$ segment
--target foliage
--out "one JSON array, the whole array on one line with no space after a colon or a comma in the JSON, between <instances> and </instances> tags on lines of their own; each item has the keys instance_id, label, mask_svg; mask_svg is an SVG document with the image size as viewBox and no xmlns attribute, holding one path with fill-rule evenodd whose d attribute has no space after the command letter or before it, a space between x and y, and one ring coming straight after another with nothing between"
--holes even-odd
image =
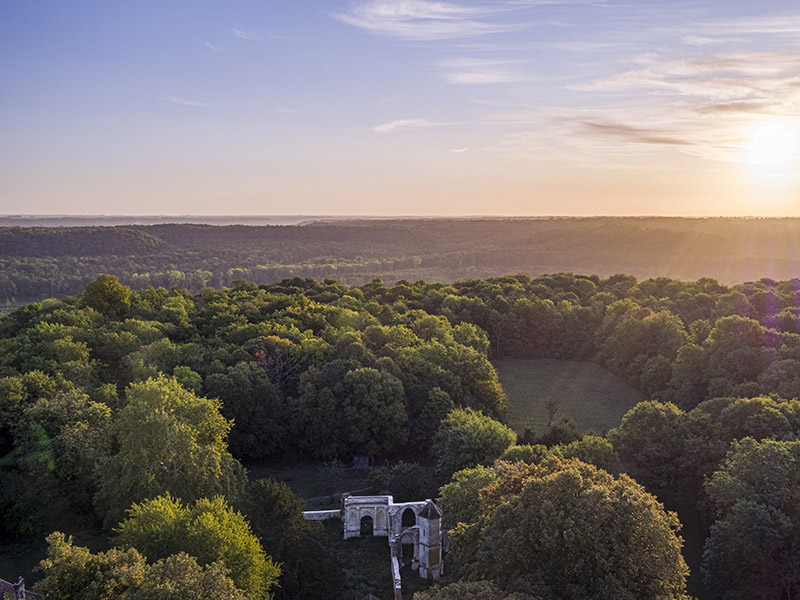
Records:
<instances>
[{"instance_id":1,"label":"foliage","mask_svg":"<svg viewBox=\"0 0 800 600\"><path fill-rule=\"evenodd\" d=\"M277 262L289 259L321 229L252 231L159 227L120 233L132 247L146 247L155 252L140 260L118 253L118 270L102 269L103 252L54 272L55 262L24 280L17 277L44 248L28 235L0 233L23 243L0 271L0 289L17 295L19 284L46 296L78 293L103 270L118 274L131 288L129 304L92 287L78 298L48 299L0 316L0 504L6 533L92 527L97 514L113 526L131 504L168 492L190 503L206 495L224 494L230 503L267 523L283 514L297 514L297 506L275 488L274 512L245 499L243 471L231 455L248 460L323 459L349 463L353 453L368 453L395 461L437 452L451 462L446 472L468 464L489 464L497 457L541 466L557 456L578 458L617 472L615 450L624 470L684 516L696 549L715 518L725 536L747 532L747 518L775 530L775 509L730 508L719 515L702 482L719 470L733 441L744 439L793 441L800 437L800 402L788 399L800 395L800 282L763 279L728 287L714 280L637 279L629 275L587 276L560 273L537 277L521 274L448 284L402 281L387 286L379 279L353 288L339 281L293 278L270 284L290 271L263 263L220 270L227 259L247 262L262 236L278 235L286 244L270 244ZM541 437L523 433L519 443L547 442L551 448L509 446L505 400L492 360L520 360L524 383L561 381L550 391L536 432L556 424ZM284 598L316 586L308 597L334 597L320 582L339 568L313 533L284 533L288 544L272 552L284 552ZM598 390L581 407L580 433L606 431L624 405L603 378L584 375L590 367L603 374L606 368L658 401L637 406L605 440L581 435L562 422L576 380L589 378ZM485 484L467 479L454 498L465 510L464 524L476 521ZM363 255L334 272L361 283L369 269L383 268L366 244ZM451 415L468 409L491 431L505 431L496 447L480 436L481 427L452 428ZM56 244L65 257L85 241L112 234L106 230L64 234ZM406 465L385 476L412 495L417 471ZM488 268L456 249L439 264L469 264L475 277ZM411 224L391 225L393 242L424 239ZM167 258L173 244L192 248L191 269ZM450 226L436 225L440 240L468 240ZM530 232L534 224L496 224L497 231ZM212 269L203 257L208 246L222 249ZM242 237L234 251L223 242L232 232ZM306 567L316 561L326 569L319 579ZM397 271L428 268L419 262L407 268L396 258ZM353 240L373 232L352 225ZM534 405L516 395L513 400L526 411ZM259 535L280 547L264 525ZM108 304L86 302L94 293ZM113 292L123 285L104 278Z\"/></svg>"},{"instance_id":2,"label":"foliage","mask_svg":"<svg viewBox=\"0 0 800 600\"><path fill-rule=\"evenodd\" d=\"M527 464L536 463L552 455L551 451L545 446L541 444L532 445L530 444L511 445L500 457L500 460L506 461L511 463L518 462L523 462Z\"/></svg>"},{"instance_id":3,"label":"foliage","mask_svg":"<svg viewBox=\"0 0 800 600\"><path fill-rule=\"evenodd\" d=\"M341 385L343 400L343 415L345 422L345 436L347 448L356 453L371 455L395 449L407 439L406 423L407 417L403 404L403 385L396 377L389 373L370 368L362 368L347 372Z\"/></svg>"},{"instance_id":4,"label":"foliage","mask_svg":"<svg viewBox=\"0 0 800 600\"><path fill-rule=\"evenodd\" d=\"M155 562L145 568L145 576L140 586L130 594L129 600L162 600L169 598L184 600L206 600L210 598L222 600L247 600L248 596L234 584L222 562L214 562L204 567L199 566L195 558L185 553L179 553Z\"/></svg>"},{"instance_id":5,"label":"foliage","mask_svg":"<svg viewBox=\"0 0 800 600\"><path fill-rule=\"evenodd\" d=\"M401 461L391 466L373 468L370 474L370 485L379 490L390 492L396 502L405 502L422 499L429 496L426 484L426 476L425 469L417 463L409 463Z\"/></svg>"},{"instance_id":6,"label":"foliage","mask_svg":"<svg viewBox=\"0 0 800 600\"><path fill-rule=\"evenodd\" d=\"M702 481L719 467L731 442L748 437L759 439L798 439L800 435L800 402L761 397L753 398L720 398L703 402L689 412L682 411L673 405L654 402L641 403L626 415L621 425L611 436L625 471L653 491L666 496L671 502L682 497L691 504L701 492Z\"/></svg>"},{"instance_id":7,"label":"foliage","mask_svg":"<svg viewBox=\"0 0 800 600\"><path fill-rule=\"evenodd\" d=\"M53 397L41 397L36 402L27 405L14 428L14 450L7 458L7 466L12 467L4 479L5 483L0 491L0 503L5 504L6 528L17 533L32 533L82 520L70 515L92 513L92 497L97 489L95 469L100 460L111 451L111 412L106 405L91 401L86 395L71 391L54 393Z\"/></svg>"},{"instance_id":8,"label":"foliage","mask_svg":"<svg viewBox=\"0 0 800 600\"><path fill-rule=\"evenodd\" d=\"M536 443L546 446L552 446L560 444L568 444L580 439L580 435L574 422L568 417L564 416L549 425L536 439Z\"/></svg>"},{"instance_id":9,"label":"foliage","mask_svg":"<svg viewBox=\"0 0 800 600\"><path fill-rule=\"evenodd\" d=\"M675 467L683 452L682 441L685 437L685 413L671 403L665 404L653 401L640 403L624 416L621 424L616 433L616 447L627 473L650 488L660 490L675 485Z\"/></svg>"},{"instance_id":10,"label":"foliage","mask_svg":"<svg viewBox=\"0 0 800 600\"><path fill-rule=\"evenodd\" d=\"M446 585L438 585L428 590L414 594L413 600L537 600L531 595L514 592L506 592L489 582L483 581L476 582L459 582Z\"/></svg>"},{"instance_id":11,"label":"foliage","mask_svg":"<svg viewBox=\"0 0 800 600\"><path fill-rule=\"evenodd\" d=\"M286 484L266 479L261 479L250 484L240 503L254 533L259 539L266 552L281 565L281 575L275 597L279 599L316 600L328 599L333 600L340 598L343 585L341 564L338 559L324 543L324 533L318 523L307 521L303 518L304 500L293 494Z\"/></svg>"},{"instance_id":12,"label":"foliage","mask_svg":"<svg viewBox=\"0 0 800 600\"><path fill-rule=\"evenodd\" d=\"M222 600L246 600L244 593L235 587L221 563L217 562L201 568L194 558L184 553L173 555L149 565L145 563L144 557L134 548L124 550L114 549L93 555L87 548L76 546L60 532L55 532L48 536L48 555L39 565L45 577L35 585L35 590L49 599L102 600L113 598L123 600L152 600L170 598L185 600L204 600L208 598L216 598Z\"/></svg>"},{"instance_id":13,"label":"foliage","mask_svg":"<svg viewBox=\"0 0 800 600\"><path fill-rule=\"evenodd\" d=\"M553 448L553 454L566 459L573 458L595 466L606 471L615 476L620 474L622 467L620 459L612 445L607 439L596 436L585 436L579 440Z\"/></svg>"},{"instance_id":14,"label":"foliage","mask_svg":"<svg viewBox=\"0 0 800 600\"><path fill-rule=\"evenodd\" d=\"M680 525L674 513L667 513L654 498L625 474L616 479L605 472L575 460L562 461L554 458L537 465L497 463L498 480L481 495L481 513L478 521L470 525L460 525L452 537L451 561L456 571L471 580L488 580L505 589L525 592L547 598L685 598L685 580L688 570L681 555L681 541L676 532Z\"/></svg>"},{"instance_id":15,"label":"foliage","mask_svg":"<svg viewBox=\"0 0 800 600\"><path fill-rule=\"evenodd\" d=\"M280 574L280 568L267 556L242 515L233 511L221 497L217 496L211 499L200 499L190 506L183 505L181 501L167 494L132 506L127 517L116 530L116 544L123 548L136 548L151 562L183 552L195 557L200 564L210 564L219 561L227 568L234 583L252 598L272 598L271 588L275 585Z\"/></svg>"},{"instance_id":16,"label":"foliage","mask_svg":"<svg viewBox=\"0 0 800 600\"><path fill-rule=\"evenodd\" d=\"M437 433L432 452L436 458L439 471L446 475L467 467L488 463L499 457L504 451L516 441L516 434L501 423L474 410L467 408L453 410L442 423Z\"/></svg>"},{"instance_id":17,"label":"foliage","mask_svg":"<svg viewBox=\"0 0 800 600\"><path fill-rule=\"evenodd\" d=\"M188 502L218 493L234 500L242 487L244 476L242 468L228 453L225 440L231 424L220 415L218 402L199 397L183 388L176 379L162 377L132 384L127 389L127 405L120 410L114 424L114 433L120 451L103 459L97 470L100 488L95 501L108 526L118 522L129 504L168 492Z\"/></svg>"},{"instance_id":18,"label":"foliage","mask_svg":"<svg viewBox=\"0 0 800 600\"><path fill-rule=\"evenodd\" d=\"M774 244L775 240L796 240L798 221L786 219L684 219L599 217L588 219L393 220L361 222L316 223L312 226L237 226L175 225L96 227L7 227L0 229L0 287L5 293L1 300L32 300L78 293L101 272L112 273L136 289L179 286L197 292L208 286L230 286L237 278L268 284L292 277L337 278L351 284L364 284L379 276L388 281L449 281L496 277L506 273L541 273L543 264L549 272L597 273L605 277L615 273L629 273L641 278L654 277L643 290L656 298L674 301L691 320L711 317L717 296L730 292L710 283L696 287L697 295L680 297L684 289L662 275L685 278L714 277L726 282L757 281L765 272L788 278L798 272L791 244ZM583 276L576 286L554 279L547 284L573 294L583 303L597 291L593 278ZM745 293L744 303L739 298L720 305L720 309L757 311L769 306L764 297ZM456 296L446 306L455 315L466 313L480 316L487 306ZM624 291L628 281L618 278L616 292Z\"/></svg>"},{"instance_id":19,"label":"foliage","mask_svg":"<svg viewBox=\"0 0 800 600\"><path fill-rule=\"evenodd\" d=\"M710 598L742 599L795 598L800 591L800 511L797 501L797 491L800 487L800 442L756 441L749 437L733 444L722 466L705 485L714 506L717 518L707 539L703 556L703 569Z\"/></svg>"},{"instance_id":20,"label":"foliage","mask_svg":"<svg viewBox=\"0 0 800 600\"><path fill-rule=\"evenodd\" d=\"M116 276L104 274L99 276L96 280L89 284L79 298L81 305L92 309L111 319L117 319L124 315L130 307L131 289L121 284Z\"/></svg>"},{"instance_id":21,"label":"foliage","mask_svg":"<svg viewBox=\"0 0 800 600\"><path fill-rule=\"evenodd\" d=\"M461 470L453 474L451 481L441 488L439 502L443 510L442 525L446 530L453 529L460 523L469 525L477 522L481 514L481 496L497 479L497 471L479 465L474 467Z\"/></svg>"}]
</instances>

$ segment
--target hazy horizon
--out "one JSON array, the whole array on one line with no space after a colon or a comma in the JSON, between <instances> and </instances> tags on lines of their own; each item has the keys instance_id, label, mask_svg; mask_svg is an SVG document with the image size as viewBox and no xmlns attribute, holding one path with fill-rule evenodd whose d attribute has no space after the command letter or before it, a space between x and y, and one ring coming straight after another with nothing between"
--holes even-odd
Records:
<instances>
[{"instance_id":1,"label":"hazy horizon","mask_svg":"<svg viewBox=\"0 0 800 600\"><path fill-rule=\"evenodd\" d=\"M627 5L604 0L342 0L268 4L255 0L197 4L192 1L116 3L88 0L79 4L8 0L0 5L0 90L0 213L101 214L155 215L496 216L800 216L800 96L798 92L800 9L795 0L748 3L715 0L641 1Z\"/></svg>"},{"instance_id":2,"label":"hazy horizon","mask_svg":"<svg viewBox=\"0 0 800 600\"><path fill-rule=\"evenodd\" d=\"M266 213L262 214L232 213L185 213L181 214L117 213L0 213L0 221L51 219L131 219L142 220L165 219L189 219L198 218L218 220L243 219L269 219L281 221L317 219L334 220L521 220L596 219L691 219L695 220L710 219L800 219L800 215L761 215L755 214L745 215L712 215L624 214L458 214L349 214L345 213L313 214Z\"/></svg>"}]
</instances>

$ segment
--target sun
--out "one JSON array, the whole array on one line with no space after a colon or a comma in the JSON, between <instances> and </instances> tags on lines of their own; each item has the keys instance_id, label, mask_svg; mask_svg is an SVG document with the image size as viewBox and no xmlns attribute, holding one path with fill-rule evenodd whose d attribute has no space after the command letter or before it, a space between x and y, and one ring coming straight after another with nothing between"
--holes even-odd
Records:
<instances>
[{"instance_id":1,"label":"sun","mask_svg":"<svg viewBox=\"0 0 800 600\"><path fill-rule=\"evenodd\" d=\"M774 165L778 163L789 163L799 159L800 143L798 139L798 131L792 124L781 122L768 122L753 126L748 133L744 147L744 162L755 165Z\"/></svg>"},{"instance_id":2,"label":"sun","mask_svg":"<svg viewBox=\"0 0 800 600\"><path fill-rule=\"evenodd\" d=\"M785 118L775 118L754 123L743 132L738 161L746 167L747 178L755 182L764 183L783 184L797 181L800 176L800 125L797 121Z\"/></svg>"}]
</instances>

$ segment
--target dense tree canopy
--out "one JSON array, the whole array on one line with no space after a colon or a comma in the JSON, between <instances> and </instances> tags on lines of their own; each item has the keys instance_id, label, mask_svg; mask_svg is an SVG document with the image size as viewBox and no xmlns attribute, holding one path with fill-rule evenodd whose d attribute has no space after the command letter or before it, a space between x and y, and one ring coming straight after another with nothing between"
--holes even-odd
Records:
<instances>
[{"instance_id":1,"label":"dense tree canopy","mask_svg":"<svg viewBox=\"0 0 800 600\"><path fill-rule=\"evenodd\" d=\"M705 483L717 516L705 545L703 567L710 598L722 598L734 600L763 600L781 598L792 599L800 596L800 507L797 500L800 487L800 442L756 441L750 437L733 444L721 468Z\"/></svg>"},{"instance_id":2,"label":"dense tree canopy","mask_svg":"<svg viewBox=\"0 0 800 600\"><path fill-rule=\"evenodd\" d=\"M486 581L476 582L459 582L446 585L438 585L428 590L414 594L413 600L537 600L537 598L523 593L505 591Z\"/></svg>"},{"instance_id":3,"label":"dense tree canopy","mask_svg":"<svg viewBox=\"0 0 800 600\"><path fill-rule=\"evenodd\" d=\"M449 474L464 468L492 462L516 441L516 434L501 423L469 408L453 410L442 423L437 433L432 452L437 460L437 467L443 474Z\"/></svg>"},{"instance_id":4,"label":"dense tree canopy","mask_svg":"<svg viewBox=\"0 0 800 600\"><path fill-rule=\"evenodd\" d=\"M188 506L167 494L132 506L127 517L116 530L116 544L122 548L136 548L151 562L184 552L197 558L199 564L209 565L218 561L224 564L236 586L245 591L252 600L272 598L272 589L280 574L280 568L267 556L242 515L232 510L220 495L210 499L201 499Z\"/></svg>"},{"instance_id":5,"label":"dense tree canopy","mask_svg":"<svg viewBox=\"0 0 800 600\"><path fill-rule=\"evenodd\" d=\"M94 554L86 548L73 545L71 538L66 539L62 533L56 532L48 536L48 556L39 564L44 577L34 588L48 600L61 600L67 598L79 600L163 600L167 598L185 600L206 600L213 598L220 600L249 600L244 592L237 588L227 574L227 569L219 561L202 568L193 557L181 552L147 565L143 556L135 549L121 550L115 549Z\"/></svg>"},{"instance_id":6,"label":"dense tree canopy","mask_svg":"<svg viewBox=\"0 0 800 600\"><path fill-rule=\"evenodd\" d=\"M685 579L689 571L681 555L681 539L677 534L679 523L674 513L667 513L655 498L624 474L616 479L603 471L575 460L549 459L537 465L497 463L498 478L480 496L480 516L476 522L458 527L452 535L451 562L456 571L469 579L488 580L503 589L523 592L549 599L630 598L674 599L685 598Z\"/></svg>"},{"instance_id":7,"label":"dense tree canopy","mask_svg":"<svg viewBox=\"0 0 800 600\"><path fill-rule=\"evenodd\" d=\"M349 460L357 452L395 463L374 483L415 497L424 496L419 468L408 461L440 460L444 476L466 465L486 465L460 474L441 492L449 526L479 523L486 491L495 484L491 462L498 457L539 469L557 459L578 459L614 473L626 472L684 518L695 548L708 536L707 565L746 565L728 551L735 536L748 536L747 520L764 525L782 545L784 508L772 504L722 507L706 480L715 481L733 444L745 438L791 442L800 438L800 409L796 398L800 393L800 282L764 279L730 287L708 278L692 281L556 274L533 278L525 274L447 284L403 281L388 286L377 280L358 286L296 278L263 285L237 280L229 288L205 289L194 295L174 285L201 289L215 278L175 271L145 274L130 290L105 276L78 297L29 304L0 317L0 491L4 535L90 528L100 519L114 527L132 505L168 492L188 505L219 494L249 517L268 554L285 564L280 597L335 598L338 567L322 536L298 523L299 505L272 484L247 484L238 461ZM520 447L504 424L505 396L489 357L576 358L599 362L654 399L635 407L607 437L583 436L568 422L557 417L546 432L520 432ZM724 593L743 583L731 577L708 581ZM275 505L260 506L255 493L271 498ZM154 240L132 237L128 242L148 245ZM286 531L273 524L288 514ZM225 282L250 273L230 271ZM192 571L179 561L168 569ZM547 598L541 590L528 591L529 596ZM784 477L778 487L795 485Z\"/></svg>"},{"instance_id":8,"label":"dense tree canopy","mask_svg":"<svg viewBox=\"0 0 800 600\"><path fill-rule=\"evenodd\" d=\"M243 469L227 451L225 440L231 424L220 415L218 402L199 397L183 388L175 379L161 377L131 384L126 392L127 405L119 411L114 429L119 451L103 459L98 468L100 486L96 501L108 524L117 523L131 503L168 492L186 501L190 501L219 494L235 499L244 484Z\"/></svg>"},{"instance_id":9,"label":"dense tree canopy","mask_svg":"<svg viewBox=\"0 0 800 600\"><path fill-rule=\"evenodd\" d=\"M131 289L121 284L115 276L106 274L99 277L87 286L79 299L81 305L93 309L107 317L113 319L118 318L125 314L130 307L130 301Z\"/></svg>"},{"instance_id":10,"label":"dense tree canopy","mask_svg":"<svg viewBox=\"0 0 800 600\"><path fill-rule=\"evenodd\" d=\"M251 483L239 504L247 517L251 528L265 550L281 566L281 576L275 594L276 599L307 600L340 600L344 585L342 567L338 557L324 544L324 533L319 523L305 520L303 516L305 501L293 493L285 483L262 479Z\"/></svg>"}]
</instances>

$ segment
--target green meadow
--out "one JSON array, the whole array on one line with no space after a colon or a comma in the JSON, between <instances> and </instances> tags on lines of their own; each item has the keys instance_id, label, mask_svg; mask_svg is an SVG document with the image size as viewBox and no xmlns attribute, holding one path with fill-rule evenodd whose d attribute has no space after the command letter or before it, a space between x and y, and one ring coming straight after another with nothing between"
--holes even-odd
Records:
<instances>
[{"instance_id":1,"label":"green meadow","mask_svg":"<svg viewBox=\"0 0 800 600\"><path fill-rule=\"evenodd\" d=\"M539 360L503 358L492 361L508 398L507 422L510 427L519 432L529 427L539 434L546 428L551 412L555 413L554 420L564 416L571 419L582 433L592 433L601 434L620 423L622 416L637 403L647 398L621 379L597 364L588 362L546 359Z\"/></svg>"}]
</instances>

